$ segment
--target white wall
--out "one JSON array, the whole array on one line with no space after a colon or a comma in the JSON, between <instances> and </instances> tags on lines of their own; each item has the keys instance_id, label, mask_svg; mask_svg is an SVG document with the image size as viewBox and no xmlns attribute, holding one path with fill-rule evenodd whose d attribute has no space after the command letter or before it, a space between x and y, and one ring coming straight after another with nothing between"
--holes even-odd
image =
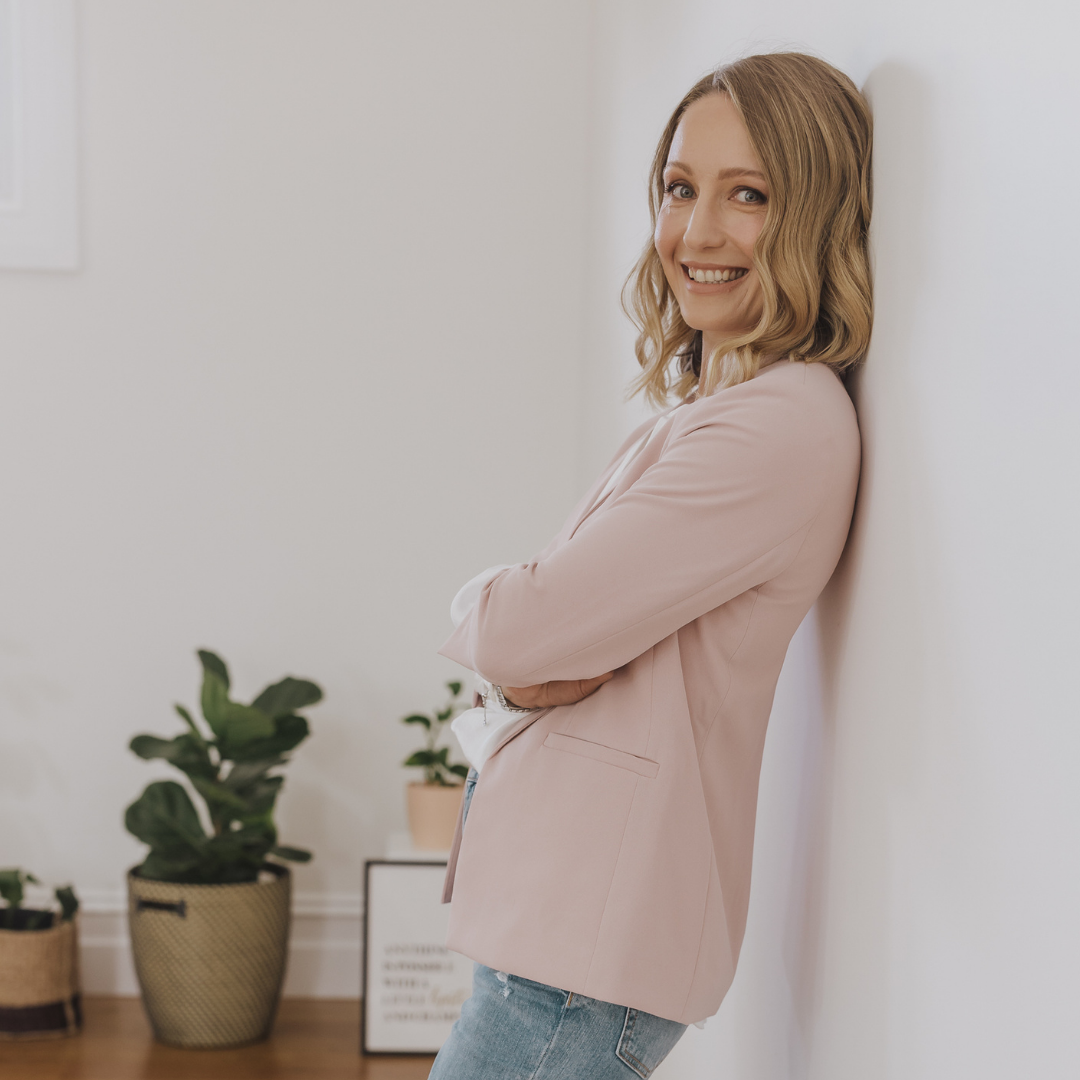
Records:
<instances>
[{"instance_id":1,"label":"white wall","mask_svg":"<svg viewBox=\"0 0 1080 1080\"><path fill-rule=\"evenodd\" d=\"M809 48L844 68L866 89L876 115L874 236L878 313L869 363L854 384L867 451L853 541L828 594L795 640L780 684L766 756L748 933L738 976L719 1017L702 1032L691 1029L657 1076L689 1080L992 1078L1076 1076L1076 971L1080 965L1079 728L1074 676L1080 579L1076 551L1080 440L1075 414L1080 385L1073 322L1078 276L1080 154L1074 135L1080 81L1072 52L1079 19L1064 5L917 1L906 5L825 0L809 5L766 0L764 4L650 3L627 25L622 4L602 4L611 80L598 124L612 132L611 178L624 230L641 230L644 212L630 210L662 121L687 85L719 60L769 47ZM609 356L592 377L598 401L614 389Z\"/></svg>"},{"instance_id":2,"label":"white wall","mask_svg":"<svg viewBox=\"0 0 1080 1080\"><path fill-rule=\"evenodd\" d=\"M865 84L876 115L877 328L868 366L855 383L867 455L852 545L826 597L796 638L778 691L763 776L754 890L740 973L718 1019L688 1035L656 1076L692 1080L1068 1077L1075 1073L1078 735L1071 673L1076 604L1077 360L1071 327L1078 241L1075 24L1064 3L697 3L687 0L384 5L270 0L86 0L81 31L83 269L75 275L0 274L4 371L0 439L4 558L0 567L0 860L77 883L99 911L99 985L126 985L115 915L123 871L140 853L119 823L123 807L156 772L123 749L134 731L170 731L169 704L196 694L195 645L220 648L247 693L288 670L320 679L328 692L282 798L283 836L318 853L299 873L301 928L294 992L352 992L360 864L402 820L400 759L412 746L395 717L434 700L452 668L435 658L452 589L474 569L539 547L638 412L619 401L632 364L615 294L647 231L644 179L658 130L685 87L718 60L767 47L811 48Z\"/></svg>"},{"instance_id":3,"label":"white wall","mask_svg":"<svg viewBox=\"0 0 1080 1080\"><path fill-rule=\"evenodd\" d=\"M0 272L3 390L0 400L0 597L0 865L24 865L49 880L74 880L88 905L89 988L133 987L120 954L123 875L144 849L123 831L122 810L152 778L167 774L126 751L133 733L177 731L172 701L195 702L199 678L195 647L214 647L231 663L241 696L288 672L317 679L328 697L311 715L314 735L291 764L279 811L283 840L315 850L314 862L297 870L302 942L335 935L349 944L336 974L294 961L293 991L357 992L361 860L382 854L385 833L404 826L402 760L417 740L397 717L437 702L456 667L434 654L450 629L447 608L456 586L489 563L530 556L579 497L577 441L586 239L583 183L567 177L586 160L588 9L568 0L510 10L496 0L375 5L336 0L87 0L80 11L82 269L72 274Z\"/></svg>"}]
</instances>

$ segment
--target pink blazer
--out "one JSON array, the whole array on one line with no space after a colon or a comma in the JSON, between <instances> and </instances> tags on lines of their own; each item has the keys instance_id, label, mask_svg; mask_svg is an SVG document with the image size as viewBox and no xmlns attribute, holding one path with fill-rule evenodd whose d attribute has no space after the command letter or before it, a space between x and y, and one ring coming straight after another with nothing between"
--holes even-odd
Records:
<instances>
[{"instance_id":1,"label":"pink blazer","mask_svg":"<svg viewBox=\"0 0 1080 1080\"><path fill-rule=\"evenodd\" d=\"M510 728L480 776L464 830L459 822L446 878L444 902L453 897L447 943L451 949L499 970L687 1024L715 1014L733 977L746 921L760 762L775 686L790 639L837 565L850 526L860 467L860 438L854 408L838 376L823 364L780 360L747 382L675 408L670 422L654 432L607 497L595 504L619 457L655 420L634 432L549 546L532 561L500 573L439 652L495 682L509 687L594 676L616 668L616 677L578 704L530 713Z\"/></svg>"}]
</instances>

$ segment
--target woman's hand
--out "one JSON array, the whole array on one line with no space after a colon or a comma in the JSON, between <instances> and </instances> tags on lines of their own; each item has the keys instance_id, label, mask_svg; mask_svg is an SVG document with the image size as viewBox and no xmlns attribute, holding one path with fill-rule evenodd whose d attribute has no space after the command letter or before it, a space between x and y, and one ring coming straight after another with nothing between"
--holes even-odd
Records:
<instances>
[{"instance_id":1,"label":"woman's hand","mask_svg":"<svg viewBox=\"0 0 1080 1080\"><path fill-rule=\"evenodd\" d=\"M613 677L616 672L612 671L594 678L579 680L554 681L521 688L502 687L504 696L510 704L523 708L544 708L572 704L584 699Z\"/></svg>"}]
</instances>

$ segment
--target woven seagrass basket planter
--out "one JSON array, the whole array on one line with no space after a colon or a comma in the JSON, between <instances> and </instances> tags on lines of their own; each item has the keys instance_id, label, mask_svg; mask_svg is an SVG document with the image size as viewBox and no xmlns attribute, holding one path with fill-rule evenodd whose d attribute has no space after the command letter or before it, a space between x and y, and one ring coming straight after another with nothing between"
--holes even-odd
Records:
<instances>
[{"instance_id":1,"label":"woven seagrass basket planter","mask_svg":"<svg viewBox=\"0 0 1080 1080\"><path fill-rule=\"evenodd\" d=\"M269 1036L278 1004L285 971L290 922L291 875L285 867L275 867L275 878L250 884L192 885L146 880L129 873L129 922L134 961L144 1003L156 1039L168 1045L196 1049L232 1047L262 1041Z\"/></svg>"},{"instance_id":2,"label":"woven seagrass basket planter","mask_svg":"<svg viewBox=\"0 0 1080 1080\"><path fill-rule=\"evenodd\" d=\"M75 921L62 921L50 928L39 930L0 930L0 1039L55 1038L77 1033L82 1025L79 986L77 930Z\"/></svg>"}]
</instances>

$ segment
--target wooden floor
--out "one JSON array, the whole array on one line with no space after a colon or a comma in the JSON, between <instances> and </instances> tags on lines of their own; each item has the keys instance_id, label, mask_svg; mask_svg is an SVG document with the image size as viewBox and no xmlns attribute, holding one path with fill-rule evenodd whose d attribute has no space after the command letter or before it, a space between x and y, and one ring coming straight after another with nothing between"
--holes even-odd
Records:
<instances>
[{"instance_id":1,"label":"wooden floor","mask_svg":"<svg viewBox=\"0 0 1080 1080\"><path fill-rule=\"evenodd\" d=\"M250 1080L426 1080L433 1057L361 1057L359 1053L359 1005L358 1001L283 1000L273 1036L267 1043L236 1050L212 1051L179 1050L154 1043L139 1000L123 998L89 998L84 1001L84 1030L78 1037L30 1042L0 1041L0 1077L9 1080Z\"/></svg>"}]
</instances>

